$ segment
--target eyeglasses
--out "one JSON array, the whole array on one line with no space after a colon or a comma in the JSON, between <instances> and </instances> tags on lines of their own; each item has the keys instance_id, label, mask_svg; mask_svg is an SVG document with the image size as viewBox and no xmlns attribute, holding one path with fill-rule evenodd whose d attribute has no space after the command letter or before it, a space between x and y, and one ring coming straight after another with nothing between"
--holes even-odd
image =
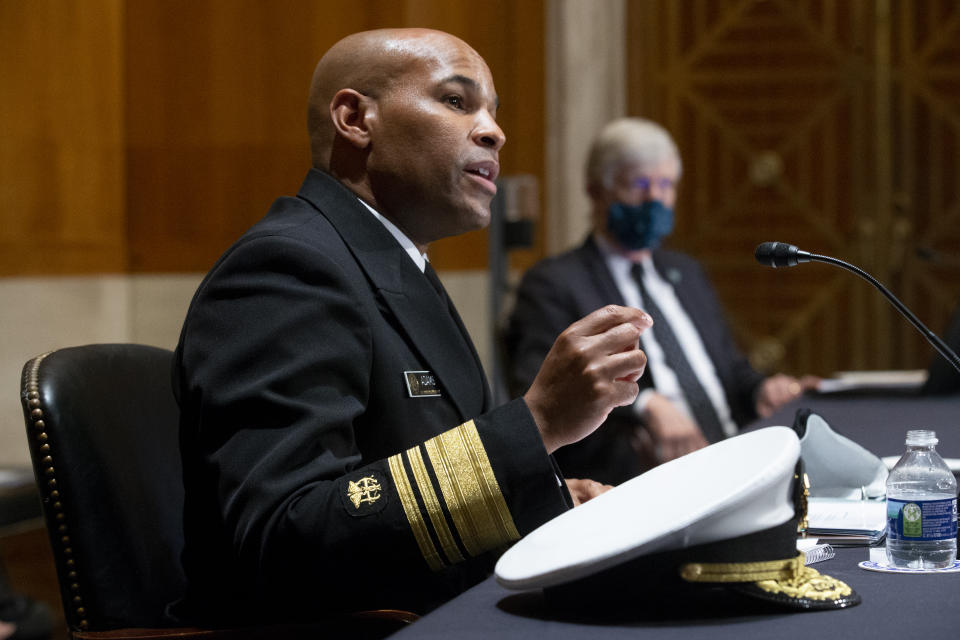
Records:
<instances>
[{"instance_id":1,"label":"eyeglasses","mask_svg":"<svg viewBox=\"0 0 960 640\"><path fill-rule=\"evenodd\" d=\"M633 180L631 184L632 187L648 193L655 187L662 192L672 190L676 187L676 181L669 178L661 178L639 177Z\"/></svg>"}]
</instances>

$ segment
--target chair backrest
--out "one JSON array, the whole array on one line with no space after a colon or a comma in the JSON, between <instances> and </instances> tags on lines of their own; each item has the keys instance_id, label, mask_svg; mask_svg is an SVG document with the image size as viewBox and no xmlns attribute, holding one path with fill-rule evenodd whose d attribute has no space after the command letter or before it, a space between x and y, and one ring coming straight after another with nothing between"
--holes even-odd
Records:
<instances>
[{"instance_id":1,"label":"chair backrest","mask_svg":"<svg viewBox=\"0 0 960 640\"><path fill-rule=\"evenodd\" d=\"M182 520L183 490L178 443L178 410L170 382L172 351L136 344L99 344L58 350L29 360L24 367L21 394L32 459L58 575L67 623L74 630L106 630L127 627L164 627L164 606L183 592L184 579L179 558L183 543Z\"/></svg>"}]
</instances>

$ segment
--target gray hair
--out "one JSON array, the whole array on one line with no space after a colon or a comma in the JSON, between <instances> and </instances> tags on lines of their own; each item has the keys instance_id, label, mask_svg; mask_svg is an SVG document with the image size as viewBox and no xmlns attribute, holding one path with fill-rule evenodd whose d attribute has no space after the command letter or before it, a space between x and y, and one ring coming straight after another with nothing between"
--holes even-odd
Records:
<instances>
[{"instance_id":1,"label":"gray hair","mask_svg":"<svg viewBox=\"0 0 960 640\"><path fill-rule=\"evenodd\" d=\"M607 189L612 188L617 171L626 164L638 164L644 167L651 167L669 159L676 159L678 170L682 172L682 164L677 146L667 130L655 122L640 118L620 118L605 125L593 142L589 153L586 168L587 186L600 185Z\"/></svg>"}]
</instances>

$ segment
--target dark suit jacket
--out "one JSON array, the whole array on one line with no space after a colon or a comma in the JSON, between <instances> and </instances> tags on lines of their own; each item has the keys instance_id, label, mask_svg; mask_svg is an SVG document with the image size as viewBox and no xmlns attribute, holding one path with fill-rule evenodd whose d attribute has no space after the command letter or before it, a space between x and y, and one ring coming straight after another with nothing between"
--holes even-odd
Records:
<instances>
[{"instance_id":1,"label":"dark suit jacket","mask_svg":"<svg viewBox=\"0 0 960 640\"><path fill-rule=\"evenodd\" d=\"M174 384L181 407L181 437L186 495L184 562L190 590L176 610L185 621L224 622L308 619L325 610L347 611L380 608L429 609L487 575L493 562L489 550L499 548L568 508L569 501L523 401L491 410L483 370L462 325L393 237L338 180L312 169L296 198L279 198L267 214L223 255L200 286L188 312L174 362ZM406 372L429 372L417 379L426 386L408 386ZM430 375L438 382L439 396L430 389Z\"/></svg>"},{"instance_id":2,"label":"dark suit jacket","mask_svg":"<svg viewBox=\"0 0 960 640\"><path fill-rule=\"evenodd\" d=\"M572 322L607 304L625 304L596 243L591 236L578 248L541 261L525 274L517 293L516 305L511 315L505 337L511 394L521 395L532 381L556 337ZM755 417L754 391L764 377L752 368L736 344L726 322L723 310L705 273L693 258L675 251L660 249L653 251L653 261L659 275L671 284L702 339L723 387L735 421L741 425ZM629 407L615 410L602 427L579 443L559 450L556 457L566 477L585 477L616 484L628 479L643 471L629 441L637 420ZM641 389L654 386L649 369L639 381Z\"/></svg>"}]
</instances>

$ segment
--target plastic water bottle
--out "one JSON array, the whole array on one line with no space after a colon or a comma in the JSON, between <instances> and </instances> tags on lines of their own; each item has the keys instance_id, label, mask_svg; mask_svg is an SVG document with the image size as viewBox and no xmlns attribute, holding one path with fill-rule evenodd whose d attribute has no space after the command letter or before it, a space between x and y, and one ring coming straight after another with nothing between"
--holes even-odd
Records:
<instances>
[{"instance_id":1,"label":"plastic water bottle","mask_svg":"<svg viewBox=\"0 0 960 640\"><path fill-rule=\"evenodd\" d=\"M938 440L933 430L909 430L906 437L906 451L889 474L886 486L887 517L888 521L886 543L888 563L896 567L929 569L951 567L956 559L957 547L957 483L952 473L935 449Z\"/></svg>"}]
</instances>

